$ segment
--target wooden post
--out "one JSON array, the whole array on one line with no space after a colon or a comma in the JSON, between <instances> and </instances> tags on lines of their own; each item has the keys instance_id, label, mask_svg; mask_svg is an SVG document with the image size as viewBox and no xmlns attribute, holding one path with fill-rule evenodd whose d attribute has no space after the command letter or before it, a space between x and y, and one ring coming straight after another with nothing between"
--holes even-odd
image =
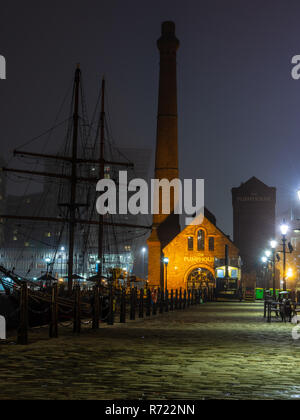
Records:
<instances>
[{"instance_id":1,"label":"wooden post","mask_svg":"<svg viewBox=\"0 0 300 420\"><path fill-rule=\"evenodd\" d=\"M136 289L135 288L131 288L130 297L130 320L135 320L136 307L136 301L135 297L136 293Z\"/></svg>"},{"instance_id":2,"label":"wooden post","mask_svg":"<svg viewBox=\"0 0 300 420\"><path fill-rule=\"evenodd\" d=\"M174 307L175 305L175 310L179 309L178 308L178 289L176 289L175 294L175 304Z\"/></svg>"},{"instance_id":3,"label":"wooden post","mask_svg":"<svg viewBox=\"0 0 300 420\"><path fill-rule=\"evenodd\" d=\"M268 301L267 304L267 322L271 322L271 301Z\"/></svg>"},{"instance_id":4,"label":"wooden post","mask_svg":"<svg viewBox=\"0 0 300 420\"><path fill-rule=\"evenodd\" d=\"M179 304L178 307L180 311L182 308L182 289L180 286L179 297Z\"/></svg>"},{"instance_id":5,"label":"wooden post","mask_svg":"<svg viewBox=\"0 0 300 420\"><path fill-rule=\"evenodd\" d=\"M159 313L162 314L164 309L164 294L163 289L161 289L160 294L160 300Z\"/></svg>"},{"instance_id":6,"label":"wooden post","mask_svg":"<svg viewBox=\"0 0 300 420\"><path fill-rule=\"evenodd\" d=\"M170 311L173 311L174 309L174 300L173 293L173 289L171 289L170 305Z\"/></svg>"},{"instance_id":7,"label":"wooden post","mask_svg":"<svg viewBox=\"0 0 300 420\"><path fill-rule=\"evenodd\" d=\"M58 306L57 301L58 287L55 283L52 287L51 301L50 308L50 316L49 333L49 337L52 338L57 338L58 336Z\"/></svg>"},{"instance_id":8,"label":"wooden post","mask_svg":"<svg viewBox=\"0 0 300 420\"><path fill-rule=\"evenodd\" d=\"M143 318L144 316L144 289L142 288L141 290L140 288L139 304L139 318Z\"/></svg>"},{"instance_id":9,"label":"wooden post","mask_svg":"<svg viewBox=\"0 0 300 420\"><path fill-rule=\"evenodd\" d=\"M168 312L169 310L169 293L167 289L165 291L165 312Z\"/></svg>"},{"instance_id":10,"label":"wooden post","mask_svg":"<svg viewBox=\"0 0 300 420\"><path fill-rule=\"evenodd\" d=\"M94 287L93 292L93 314L92 325L92 329L99 329L100 308L100 304L99 287L97 283Z\"/></svg>"},{"instance_id":11,"label":"wooden post","mask_svg":"<svg viewBox=\"0 0 300 420\"><path fill-rule=\"evenodd\" d=\"M184 290L183 301L183 309L187 308L186 307L186 289Z\"/></svg>"},{"instance_id":12,"label":"wooden post","mask_svg":"<svg viewBox=\"0 0 300 420\"><path fill-rule=\"evenodd\" d=\"M110 281L109 290L109 310L108 314L107 323L109 325L113 325L114 323L114 302L113 289L112 284Z\"/></svg>"},{"instance_id":13,"label":"wooden post","mask_svg":"<svg viewBox=\"0 0 300 420\"><path fill-rule=\"evenodd\" d=\"M23 345L29 344L28 343L28 291L26 282L22 282L20 294L20 310L19 327L17 333L17 343Z\"/></svg>"},{"instance_id":14,"label":"wooden post","mask_svg":"<svg viewBox=\"0 0 300 420\"><path fill-rule=\"evenodd\" d=\"M154 299L151 300L153 300L152 315L156 315L157 313L157 295L155 290L153 294Z\"/></svg>"},{"instance_id":15,"label":"wooden post","mask_svg":"<svg viewBox=\"0 0 300 420\"><path fill-rule=\"evenodd\" d=\"M190 307L191 297L191 291L192 290L188 289L188 294L187 307Z\"/></svg>"},{"instance_id":16,"label":"wooden post","mask_svg":"<svg viewBox=\"0 0 300 420\"><path fill-rule=\"evenodd\" d=\"M122 287L121 296L120 314L120 323L125 323L126 321L126 291L125 287Z\"/></svg>"},{"instance_id":17,"label":"wooden post","mask_svg":"<svg viewBox=\"0 0 300 420\"><path fill-rule=\"evenodd\" d=\"M81 324L80 297L80 287L81 286L77 285L75 287L75 293L74 312L74 317L73 328L73 332L79 334L81 330Z\"/></svg>"},{"instance_id":18,"label":"wooden post","mask_svg":"<svg viewBox=\"0 0 300 420\"><path fill-rule=\"evenodd\" d=\"M146 309L146 316L150 316L151 312L151 293L150 289L147 289L147 294Z\"/></svg>"}]
</instances>

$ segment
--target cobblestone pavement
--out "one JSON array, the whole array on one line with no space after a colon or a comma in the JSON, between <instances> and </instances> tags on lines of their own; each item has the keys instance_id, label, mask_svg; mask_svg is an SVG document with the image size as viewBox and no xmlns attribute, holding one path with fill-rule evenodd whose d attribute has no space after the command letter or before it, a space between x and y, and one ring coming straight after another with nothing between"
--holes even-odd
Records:
<instances>
[{"instance_id":1,"label":"cobblestone pavement","mask_svg":"<svg viewBox=\"0 0 300 420\"><path fill-rule=\"evenodd\" d=\"M46 328L30 331L30 343L27 347L12 344L0 344L0 399L137 399L141 398L150 399L300 399L300 340L293 340L291 332L294 325L277 321L268 324L262 317L263 308L261 303L220 302L194 306L186 310L156 316L149 319L132 321L108 327L104 324L98 332L85 327L80 336L74 336L70 329L60 328L60 338L48 340Z\"/></svg>"}]
</instances>

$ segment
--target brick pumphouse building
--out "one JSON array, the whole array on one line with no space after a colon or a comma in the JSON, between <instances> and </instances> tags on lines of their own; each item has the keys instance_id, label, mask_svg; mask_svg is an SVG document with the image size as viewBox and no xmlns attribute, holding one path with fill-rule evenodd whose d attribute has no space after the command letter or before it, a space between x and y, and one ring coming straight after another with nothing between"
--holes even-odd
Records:
<instances>
[{"instance_id":1,"label":"brick pumphouse building","mask_svg":"<svg viewBox=\"0 0 300 420\"><path fill-rule=\"evenodd\" d=\"M205 208L203 222L199 225L189 225L172 240L163 250L164 256L168 258L169 262L164 274L167 279L167 285L169 289L174 288L190 288L194 286L215 286L215 268L225 266L225 246L228 246L228 259L229 271L232 267L239 268L239 251L230 238L221 231L216 225L216 218ZM238 279L240 276L240 272L236 272Z\"/></svg>"},{"instance_id":2,"label":"brick pumphouse building","mask_svg":"<svg viewBox=\"0 0 300 420\"><path fill-rule=\"evenodd\" d=\"M220 272L227 263L226 275L231 276L235 272L236 278L240 275L238 267L239 253L237 246L216 225L216 218L205 208L203 222L199 225L190 225L180 232L179 215L174 213L174 193L170 193L170 214L154 214L151 234L147 241L149 250L148 257L148 283L150 287L159 287L171 289L192 287L202 285L215 285L215 268L220 267ZM179 177L178 166L177 109L176 58L176 52L180 44L175 35L175 26L173 22L163 22L162 27L162 34L157 44L160 52L160 69L156 148L155 171L155 179L166 179L170 181ZM166 268L163 262L164 256L170 259ZM225 252L227 257L225 262Z\"/></svg>"}]
</instances>

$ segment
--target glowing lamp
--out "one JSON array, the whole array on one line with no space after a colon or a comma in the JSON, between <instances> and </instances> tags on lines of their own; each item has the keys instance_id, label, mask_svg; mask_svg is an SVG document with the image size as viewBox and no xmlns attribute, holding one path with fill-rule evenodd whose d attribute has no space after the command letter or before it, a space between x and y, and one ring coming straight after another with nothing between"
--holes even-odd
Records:
<instances>
[{"instance_id":1,"label":"glowing lamp","mask_svg":"<svg viewBox=\"0 0 300 420\"><path fill-rule=\"evenodd\" d=\"M289 226L287 224L283 224L280 226L280 230L282 234L282 235L286 235L288 230L289 230Z\"/></svg>"}]
</instances>

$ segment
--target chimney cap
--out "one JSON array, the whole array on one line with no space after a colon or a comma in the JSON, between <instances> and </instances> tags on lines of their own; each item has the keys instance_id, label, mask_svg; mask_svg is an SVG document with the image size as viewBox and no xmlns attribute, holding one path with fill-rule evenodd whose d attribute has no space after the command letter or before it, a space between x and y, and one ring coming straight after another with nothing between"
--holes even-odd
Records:
<instances>
[{"instance_id":1,"label":"chimney cap","mask_svg":"<svg viewBox=\"0 0 300 420\"><path fill-rule=\"evenodd\" d=\"M175 23L172 21L164 21L162 24L162 35L175 35Z\"/></svg>"}]
</instances>

